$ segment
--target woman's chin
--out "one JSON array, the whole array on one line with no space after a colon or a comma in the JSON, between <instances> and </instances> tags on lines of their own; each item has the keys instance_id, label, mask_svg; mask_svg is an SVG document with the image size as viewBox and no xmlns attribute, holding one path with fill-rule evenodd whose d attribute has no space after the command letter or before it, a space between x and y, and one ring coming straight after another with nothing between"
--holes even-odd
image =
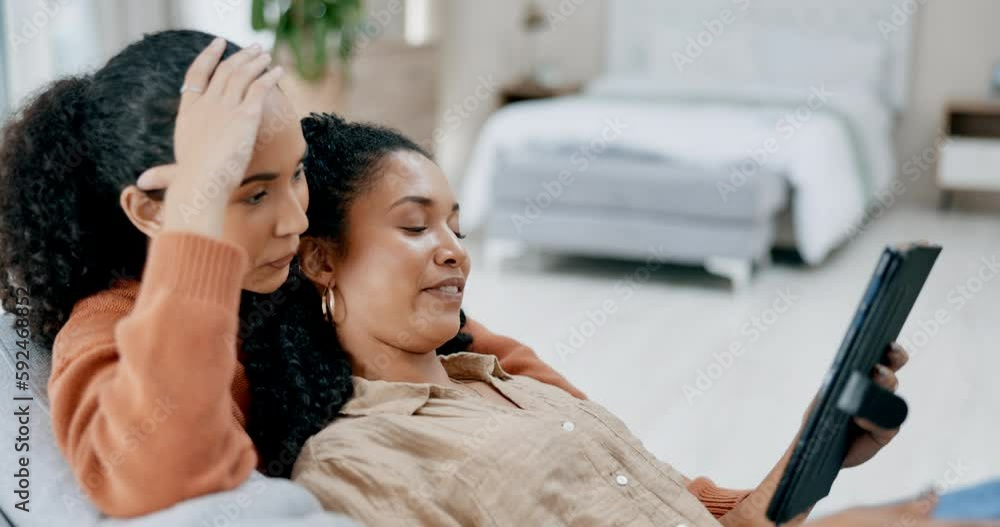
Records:
<instances>
[{"instance_id":1,"label":"woman's chin","mask_svg":"<svg viewBox=\"0 0 1000 527\"><path fill-rule=\"evenodd\" d=\"M243 281L242 289L261 294L268 294L273 293L279 289L285 282L288 278L290 273L290 267L286 266L282 269L276 269L270 268L250 273Z\"/></svg>"},{"instance_id":2,"label":"woman's chin","mask_svg":"<svg viewBox=\"0 0 1000 527\"><path fill-rule=\"evenodd\" d=\"M428 342L437 343L432 347L435 349L454 338L458 333L460 329L460 325L458 317L458 313L453 317L446 318L438 316L436 320L430 321L424 327L421 332Z\"/></svg>"}]
</instances>

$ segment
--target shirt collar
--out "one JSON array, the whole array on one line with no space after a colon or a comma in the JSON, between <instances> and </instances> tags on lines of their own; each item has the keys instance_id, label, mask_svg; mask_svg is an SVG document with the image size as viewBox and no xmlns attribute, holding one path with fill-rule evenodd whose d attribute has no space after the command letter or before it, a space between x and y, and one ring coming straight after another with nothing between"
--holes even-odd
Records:
<instances>
[{"instance_id":1,"label":"shirt collar","mask_svg":"<svg viewBox=\"0 0 1000 527\"><path fill-rule=\"evenodd\" d=\"M424 406L433 397L454 398L463 393L456 389L435 384L369 380L353 375L354 396L342 407L340 414L350 416L361 416L379 414L411 415ZM450 378L487 381L492 377L499 380L508 380L513 378L503 370L496 356L485 354L466 352L460 352L440 358Z\"/></svg>"}]
</instances>

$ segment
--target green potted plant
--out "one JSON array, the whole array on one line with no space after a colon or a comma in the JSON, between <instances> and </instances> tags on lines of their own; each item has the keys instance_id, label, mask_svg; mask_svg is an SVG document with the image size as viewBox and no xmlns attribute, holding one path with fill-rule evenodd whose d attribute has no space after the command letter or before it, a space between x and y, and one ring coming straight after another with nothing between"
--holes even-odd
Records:
<instances>
[{"instance_id":1,"label":"green potted plant","mask_svg":"<svg viewBox=\"0 0 1000 527\"><path fill-rule=\"evenodd\" d=\"M342 111L343 81L364 22L363 0L252 0L251 19L253 29L271 31L275 36L273 54L278 62L286 64L295 75L288 75L282 85L294 93L289 94L301 111ZM337 61L332 61L330 55L334 47Z\"/></svg>"}]
</instances>

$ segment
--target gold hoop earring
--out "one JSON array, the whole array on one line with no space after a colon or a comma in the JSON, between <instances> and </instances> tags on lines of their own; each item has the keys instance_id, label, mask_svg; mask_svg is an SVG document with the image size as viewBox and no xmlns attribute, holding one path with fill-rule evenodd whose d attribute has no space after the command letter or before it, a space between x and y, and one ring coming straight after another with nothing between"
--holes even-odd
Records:
<instances>
[{"instance_id":1,"label":"gold hoop earring","mask_svg":"<svg viewBox=\"0 0 1000 527\"><path fill-rule=\"evenodd\" d=\"M333 324L334 322L333 318L335 305L335 300L332 288L327 286L322 296L322 311L324 316L329 323Z\"/></svg>"}]
</instances>

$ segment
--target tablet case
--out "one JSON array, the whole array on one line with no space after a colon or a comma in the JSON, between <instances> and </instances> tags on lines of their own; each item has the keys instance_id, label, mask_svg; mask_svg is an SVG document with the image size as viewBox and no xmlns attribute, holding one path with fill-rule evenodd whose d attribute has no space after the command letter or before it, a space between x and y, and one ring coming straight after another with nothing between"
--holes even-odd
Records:
<instances>
[{"instance_id":1,"label":"tablet case","mask_svg":"<svg viewBox=\"0 0 1000 527\"><path fill-rule=\"evenodd\" d=\"M804 512L829 493L850 445L863 432L852 422L855 417L866 418L882 428L897 428L905 419L908 408L902 399L871 381L871 373L876 364L882 361L887 348L897 337L941 249L934 245L920 243L885 248L839 350L819 392L819 399L808 419L767 511L767 518L779 524L786 522Z\"/></svg>"}]
</instances>

